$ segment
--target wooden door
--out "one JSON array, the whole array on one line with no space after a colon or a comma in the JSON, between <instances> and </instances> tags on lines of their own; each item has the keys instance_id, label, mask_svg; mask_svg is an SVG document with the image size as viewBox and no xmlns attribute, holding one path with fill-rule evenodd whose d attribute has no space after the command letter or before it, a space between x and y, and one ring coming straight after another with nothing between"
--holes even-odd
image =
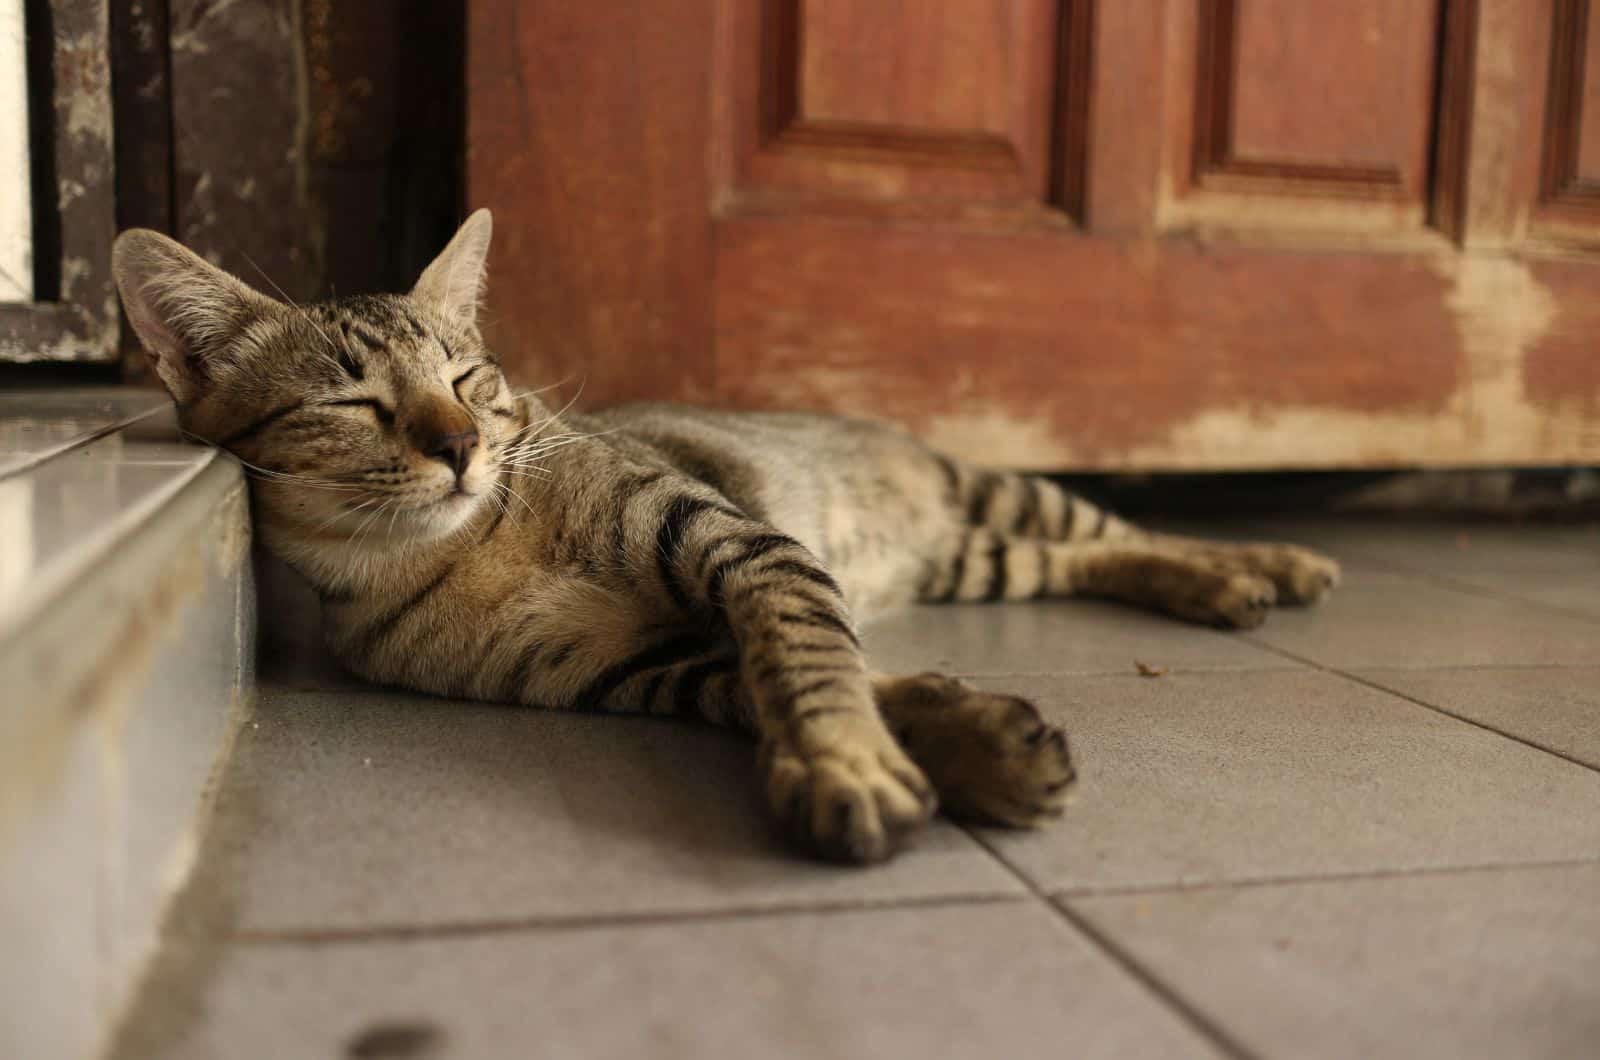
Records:
<instances>
[{"instance_id":1,"label":"wooden door","mask_svg":"<svg viewBox=\"0 0 1600 1060\"><path fill-rule=\"evenodd\" d=\"M657 396L745 407L808 407L895 418L950 451L1017 468L1157 469L1552 463L1600 460L1600 25L1587 0L672 0L580 5L558 0L473 0L469 31L469 194L497 211L489 332L520 383L582 385L584 404Z\"/></svg>"}]
</instances>

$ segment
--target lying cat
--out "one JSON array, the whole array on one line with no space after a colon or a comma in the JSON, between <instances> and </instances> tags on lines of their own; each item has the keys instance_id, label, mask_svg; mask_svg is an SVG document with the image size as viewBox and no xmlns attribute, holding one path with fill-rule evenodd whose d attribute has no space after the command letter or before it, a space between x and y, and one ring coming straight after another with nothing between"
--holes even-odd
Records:
<instances>
[{"instance_id":1,"label":"lying cat","mask_svg":"<svg viewBox=\"0 0 1600 1060\"><path fill-rule=\"evenodd\" d=\"M116 240L113 267L128 315L176 402L184 429L234 452L251 470L255 519L263 540L320 593L327 639L341 662L365 678L433 693L550 707L694 716L754 733L770 808L797 842L826 857L864 863L886 858L941 805L954 815L1026 827L1058 815L1074 776L1065 736L1023 699L981 692L942 675L892 676L869 671L855 632L856 619L915 601L1008 601L1087 594L1131 601L1203 623L1252 628L1275 602L1312 603L1337 582L1336 563L1293 545L1209 543L1145 532L1040 478L965 466L886 426L809 414L739 414L653 404L573 415L511 390L475 325L492 222L484 209L472 215L408 295L363 296L301 307L268 298L158 233L132 229Z\"/></svg>"}]
</instances>

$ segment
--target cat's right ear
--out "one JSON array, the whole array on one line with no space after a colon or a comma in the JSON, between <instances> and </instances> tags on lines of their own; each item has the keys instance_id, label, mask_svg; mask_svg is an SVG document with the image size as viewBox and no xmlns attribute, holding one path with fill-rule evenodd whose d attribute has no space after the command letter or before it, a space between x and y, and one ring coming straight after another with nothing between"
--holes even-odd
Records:
<instances>
[{"instance_id":1,"label":"cat's right ear","mask_svg":"<svg viewBox=\"0 0 1600 1060\"><path fill-rule=\"evenodd\" d=\"M154 358L160 377L179 404L190 403L202 394L242 328L261 315L278 311L280 305L162 234L146 229L129 229L115 239L112 256L113 272L127 315L147 352Z\"/></svg>"},{"instance_id":2,"label":"cat's right ear","mask_svg":"<svg viewBox=\"0 0 1600 1060\"><path fill-rule=\"evenodd\" d=\"M480 208L467 218L445 248L424 271L411 292L411 296L434 304L469 327L474 327L484 288L486 263L492 232L492 218L489 209Z\"/></svg>"}]
</instances>

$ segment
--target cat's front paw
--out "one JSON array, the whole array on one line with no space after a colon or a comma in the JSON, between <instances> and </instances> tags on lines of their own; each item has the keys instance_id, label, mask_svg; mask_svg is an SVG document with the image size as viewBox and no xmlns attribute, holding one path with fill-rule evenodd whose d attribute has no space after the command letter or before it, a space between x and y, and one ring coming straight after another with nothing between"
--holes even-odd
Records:
<instances>
[{"instance_id":1,"label":"cat's front paw","mask_svg":"<svg viewBox=\"0 0 1600 1060\"><path fill-rule=\"evenodd\" d=\"M1061 815L1076 777L1065 732L1044 719L1033 703L1016 696L987 693L942 675L927 674L900 680L885 692L895 700L884 707L896 720L897 734L915 761L925 769L935 785L946 813L956 817L1015 827L1035 827Z\"/></svg>"},{"instance_id":2,"label":"cat's front paw","mask_svg":"<svg viewBox=\"0 0 1600 1060\"><path fill-rule=\"evenodd\" d=\"M805 749L788 739L767 741L762 748L768 798L781 827L802 847L831 860L859 863L880 862L895 852L910 834L927 823L937 806L934 790L924 775L875 720L854 727L861 731Z\"/></svg>"}]
</instances>

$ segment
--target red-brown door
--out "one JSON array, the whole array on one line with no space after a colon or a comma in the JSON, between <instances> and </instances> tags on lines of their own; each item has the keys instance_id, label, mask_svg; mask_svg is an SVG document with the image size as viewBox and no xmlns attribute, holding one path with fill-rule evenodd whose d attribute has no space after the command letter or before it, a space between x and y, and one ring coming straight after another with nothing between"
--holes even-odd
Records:
<instances>
[{"instance_id":1,"label":"red-brown door","mask_svg":"<svg viewBox=\"0 0 1600 1060\"><path fill-rule=\"evenodd\" d=\"M1039 468L1215 468L1544 463L1600 460L1600 23L1582 0L650 0L623 5L541 0L473 0L469 44L469 194L497 212L489 333L521 384L583 386L584 404L652 396L751 407L823 408L898 419L946 449L999 464Z\"/></svg>"}]
</instances>

